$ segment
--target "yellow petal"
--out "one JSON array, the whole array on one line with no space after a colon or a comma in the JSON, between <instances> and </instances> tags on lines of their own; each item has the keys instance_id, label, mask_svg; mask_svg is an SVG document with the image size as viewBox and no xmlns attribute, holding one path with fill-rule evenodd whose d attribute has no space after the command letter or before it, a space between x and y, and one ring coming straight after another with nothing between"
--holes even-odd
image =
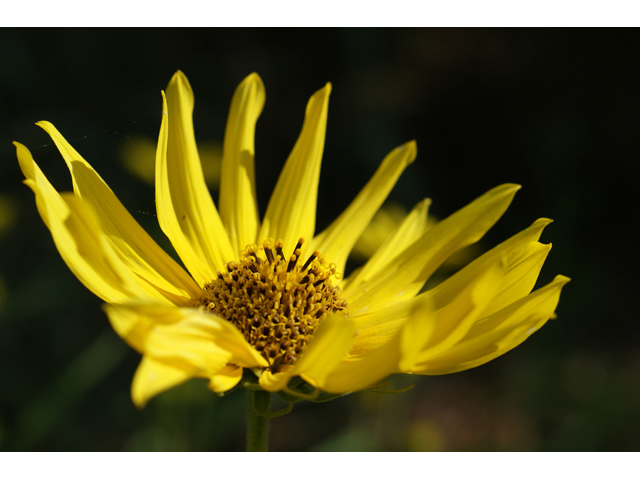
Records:
<instances>
[{"instance_id":1,"label":"yellow petal","mask_svg":"<svg viewBox=\"0 0 640 480\"><path fill-rule=\"evenodd\" d=\"M178 322L183 318L178 309L167 310L162 304L157 304L141 303L138 305L132 303L124 305L115 305L107 304L103 305L103 309L107 315L114 331L133 348L141 354L145 354L145 341L150 331L158 324L169 324Z\"/></svg>"},{"instance_id":2,"label":"yellow petal","mask_svg":"<svg viewBox=\"0 0 640 480\"><path fill-rule=\"evenodd\" d=\"M554 317L554 311L559 299L560 292L564 285L571 280L563 275L557 275L552 282L543 287L536 290L530 294L485 318L476 323L463 340L464 341L483 336L487 333L504 327L508 328L515 325L525 317L545 317L545 320ZM545 316L548 310L548 315Z\"/></svg>"},{"instance_id":3,"label":"yellow petal","mask_svg":"<svg viewBox=\"0 0 640 480\"><path fill-rule=\"evenodd\" d=\"M150 357L144 356L135 373L131 388L131 396L134 403L138 408L144 407L149 400L160 393L168 389L178 385L195 376L195 372L186 371L156 360Z\"/></svg>"},{"instance_id":4,"label":"yellow petal","mask_svg":"<svg viewBox=\"0 0 640 480\"><path fill-rule=\"evenodd\" d=\"M292 374L293 366L291 365L283 365L277 373L273 373L269 370L262 371L259 378L259 383L262 389L271 392L276 392L284 388L295 374Z\"/></svg>"},{"instance_id":5,"label":"yellow petal","mask_svg":"<svg viewBox=\"0 0 640 480\"><path fill-rule=\"evenodd\" d=\"M354 286L348 284L343 295L348 299L351 308L357 312L364 307L377 308L398 301L404 296L416 295L431 274L452 254L462 248L479 240L504 212L520 187L512 184L506 184L493 189L428 230L417 240L407 248L372 279Z\"/></svg>"},{"instance_id":6,"label":"yellow petal","mask_svg":"<svg viewBox=\"0 0 640 480\"><path fill-rule=\"evenodd\" d=\"M370 279L383 269L387 264L393 260L406 248L421 236L425 231L427 227L427 219L428 209L431 203L431 199L425 199L418 203L393 234L390 235L376 251L362 268L350 276L345 282L345 286L350 285L354 287L359 284Z\"/></svg>"},{"instance_id":7,"label":"yellow petal","mask_svg":"<svg viewBox=\"0 0 640 480\"><path fill-rule=\"evenodd\" d=\"M258 239L274 238L283 240L287 257L292 252L299 238L310 241L314 236L318 183L325 138L329 96L332 86L328 84L312 96L307 105L304 123L299 137L282 171L271 197L259 234Z\"/></svg>"},{"instance_id":8,"label":"yellow petal","mask_svg":"<svg viewBox=\"0 0 640 480\"><path fill-rule=\"evenodd\" d=\"M222 220L227 229L232 245L239 253L249 244L255 242L259 224L254 171L255 148L254 144L256 123L264 105L265 99L265 90L261 79L256 73L252 73L237 87L232 100L226 128L223 152L219 207Z\"/></svg>"},{"instance_id":9,"label":"yellow petal","mask_svg":"<svg viewBox=\"0 0 640 480\"><path fill-rule=\"evenodd\" d=\"M434 331L421 355L428 351L430 355L436 355L441 352L446 352L463 338L480 318L489 303L495 298L499 291L505 274L506 267L505 262L500 261L490 266L480 274L475 277L451 302L433 314Z\"/></svg>"},{"instance_id":10,"label":"yellow petal","mask_svg":"<svg viewBox=\"0 0 640 480\"><path fill-rule=\"evenodd\" d=\"M62 219L66 218L69 214L69 208L58 193L53 187L35 162L29 150L23 145L17 142L12 142L16 147L16 151L19 164L25 178L24 183L31 188L36 197L36 206L41 217L47 228L51 229L49 221L49 210L54 215Z\"/></svg>"},{"instance_id":11,"label":"yellow petal","mask_svg":"<svg viewBox=\"0 0 640 480\"><path fill-rule=\"evenodd\" d=\"M411 316L416 307L424 298L424 294L394 303L383 309L377 309L371 312L363 312L353 316L354 323L356 324L357 336L353 339L349 353L352 355L358 355L374 349L388 342L390 338L394 335Z\"/></svg>"},{"instance_id":12,"label":"yellow petal","mask_svg":"<svg viewBox=\"0 0 640 480\"><path fill-rule=\"evenodd\" d=\"M184 369L195 368L204 376L208 376L217 372L224 366L233 361L233 356L228 345L221 342L214 342L214 333L200 322L193 322L189 319L181 321L177 324L155 326L149 333L144 342L144 351L150 355L165 362Z\"/></svg>"},{"instance_id":13,"label":"yellow petal","mask_svg":"<svg viewBox=\"0 0 640 480\"><path fill-rule=\"evenodd\" d=\"M23 145L16 143L18 157L22 170L26 177L25 183L34 191L39 212L45 224L49 229L60 255L73 273L89 290L107 302L129 301L136 298L147 298L148 294L132 277L131 273L124 267L99 226L91 209L76 197L70 194L60 195L50 184L31 156L30 152Z\"/></svg>"},{"instance_id":14,"label":"yellow petal","mask_svg":"<svg viewBox=\"0 0 640 480\"><path fill-rule=\"evenodd\" d=\"M316 386L323 383L329 372L337 365L347 352L355 331L353 322L349 319L334 314L325 320L303 353L302 357L295 366L297 373L312 385Z\"/></svg>"},{"instance_id":15,"label":"yellow petal","mask_svg":"<svg viewBox=\"0 0 640 480\"><path fill-rule=\"evenodd\" d=\"M433 323L428 321L432 307L430 299L425 298L416 306L417 312L409 318L388 342L376 349L357 356L348 356L334 369L328 374L322 382L317 382L317 386L324 391L331 393L344 393L359 390L370 386L392 374L405 369L407 365L412 365L415 361L416 356L431 336L433 331Z\"/></svg>"},{"instance_id":16,"label":"yellow petal","mask_svg":"<svg viewBox=\"0 0 640 480\"><path fill-rule=\"evenodd\" d=\"M51 123L43 121L36 123L49 134L63 157L72 176L75 194L91 207L102 230L118 255L122 264L126 266L143 287L148 287L150 296L165 299L158 291L165 291L174 295L190 298L197 294L198 287L188 274L155 243L133 218L98 174L71 146Z\"/></svg>"},{"instance_id":17,"label":"yellow petal","mask_svg":"<svg viewBox=\"0 0 640 480\"><path fill-rule=\"evenodd\" d=\"M61 222L59 218L49 213L52 235L61 255L74 274L91 290L95 292L99 291L99 296L109 302L117 302L148 298L148 291L143 289L122 263L97 223L94 213L83 201L68 192L61 196L69 208L70 213L68 217Z\"/></svg>"},{"instance_id":18,"label":"yellow petal","mask_svg":"<svg viewBox=\"0 0 640 480\"><path fill-rule=\"evenodd\" d=\"M281 390L295 376L300 375L307 381L314 386L322 382L329 371L336 366L345 354L353 337L354 327L353 322L349 319L336 314L328 317L320 326L296 363L290 368L274 374L268 371L263 372L259 380L261 387L267 391L274 392Z\"/></svg>"},{"instance_id":19,"label":"yellow petal","mask_svg":"<svg viewBox=\"0 0 640 480\"><path fill-rule=\"evenodd\" d=\"M507 352L521 343L545 324L548 319L553 317L559 298L562 287L570 280L566 277L559 275L551 283L475 324L466 336L456 345L444 352L433 356L427 351L420 355L412 369L412 373L436 375L456 372L476 367L485 363Z\"/></svg>"},{"instance_id":20,"label":"yellow petal","mask_svg":"<svg viewBox=\"0 0 640 480\"><path fill-rule=\"evenodd\" d=\"M168 87L166 99L163 95L163 118L159 137L156 161L156 205L160 226L170 240L187 268L196 281L201 286L215 278L216 272L224 267L225 263L237 257L209 193L204 179L194 136L192 116L194 101L192 89L183 73L178 71L171 80Z\"/></svg>"},{"instance_id":21,"label":"yellow petal","mask_svg":"<svg viewBox=\"0 0 640 480\"><path fill-rule=\"evenodd\" d=\"M224 366L217 374L211 376L209 380L208 388L217 393L222 393L232 389L238 384L242 377L243 369L240 367L233 365Z\"/></svg>"},{"instance_id":22,"label":"yellow petal","mask_svg":"<svg viewBox=\"0 0 640 480\"><path fill-rule=\"evenodd\" d=\"M365 314L355 318L358 328L358 334L352 343L350 354L360 355L374 349L387 342L417 310L418 305L431 303L431 307L428 311L429 317L425 317L423 321L433 323L433 329L429 342L423 347L445 349L454 344L467 333L475 321L481 317L487 306L497 294L505 274L505 266L499 261L473 277L469 277L466 285L462 286L455 297L449 300L449 304L437 306L434 296L429 291L410 299L390 305L388 308L376 310L370 314Z\"/></svg>"},{"instance_id":23,"label":"yellow petal","mask_svg":"<svg viewBox=\"0 0 640 480\"><path fill-rule=\"evenodd\" d=\"M148 355L184 369L195 367L205 376L215 374L227 363L249 368L269 366L266 360L248 344L240 332L230 323L218 317L196 309L168 307L160 304L134 303L122 305L106 305L105 309L114 328L131 346Z\"/></svg>"},{"instance_id":24,"label":"yellow petal","mask_svg":"<svg viewBox=\"0 0 640 480\"><path fill-rule=\"evenodd\" d=\"M551 248L551 245L544 245L537 242L531 242L528 247L524 256L516 263L510 266L500 286L500 291L496 297L490 302L482 313L482 317L488 316L529 294L533 288L537 280L543 264Z\"/></svg>"},{"instance_id":25,"label":"yellow petal","mask_svg":"<svg viewBox=\"0 0 640 480\"><path fill-rule=\"evenodd\" d=\"M507 270L511 269L525 257L531 243L538 240L544 228L553 221L543 218L534 222L531 226L508 239L484 254L431 290L436 305L441 306L448 304L467 283L470 279L474 278L491 265L502 259L506 261Z\"/></svg>"},{"instance_id":26,"label":"yellow petal","mask_svg":"<svg viewBox=\"0 0 640 480\"><path fill-rule=\"evenodd\" d=\"M313 240L313 250L317 249L324 254L326 258L337 265L337 271L343 272L349 253L360 236L388 195L402 172L416 158L417 150L415 141L411 141L395 149L387 155L374 175L342 214L325 230Z\"/></svg>"},{"instance_id":27,"label":"yellow petal","mask_svg":"<svg viewBox=\"0 0 640 480\"><path fill-rule=\"evenodd\" d=\"M404 371L414 364L419 354L431 340L434 336L437 325L437 319L433 321L435 316L434 311L434 306L431 298L425 296L420 299L411 314L411 316L403 325L399 332L400 355L396 366L394 366L394 371Z\"/></svg>"}]
</instances>

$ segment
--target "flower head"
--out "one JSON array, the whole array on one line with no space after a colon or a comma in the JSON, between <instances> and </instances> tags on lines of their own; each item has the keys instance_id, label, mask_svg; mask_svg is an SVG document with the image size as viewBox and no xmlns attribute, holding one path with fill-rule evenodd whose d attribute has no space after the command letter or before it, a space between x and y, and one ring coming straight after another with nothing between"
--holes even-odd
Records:
<instances>
[{"instance_id":1,"label":"flower head","mask_svg":"<svg viewBox=\"0 0 640 480\"><path fill-rule=\"evenodd\" d=\"M343 278L346 261L352 248L418 150L413 140L387 154L378 170L342 214L327 229L315 235L316 200L331 84L316 92L308 103L302 130L280 176L262 221L258 214L254 173L254 132L266 96L260 76L251 73L239 86L233 96L224 141L219 203L216 208L204 181L192 126L193 92L184 74L176 72L163 96L163 113L156 157L156 206L159 223L184 264L184 269L159 247L127 211L94 169L72 148L50 122L38 122L57 145L72 175L74 193L57 193L25 147L16 142L17 155L28 186L35 192L38 210L66 264L86 287L106 302L105 310L114 329L129 345L144 355L132 383L132 398L139 407L160 392L196 376L209 379L209 389L221 394L237 386L244 374L255 378L254 386L270 392L285 390L300 379L320 391L338 394L370 387L393 373L444 374L476 367L517 346L553 316L562 287L569 279L558 275L551 283L531 293L550 246L537 242L549 220L541 219L488 252L434 288L421 291L432 273L456 251L479 240L507 209L519 185L500 185L434 226L427 229L428 200L421 201L360 269Z\"/></svg>"}]
</instances>

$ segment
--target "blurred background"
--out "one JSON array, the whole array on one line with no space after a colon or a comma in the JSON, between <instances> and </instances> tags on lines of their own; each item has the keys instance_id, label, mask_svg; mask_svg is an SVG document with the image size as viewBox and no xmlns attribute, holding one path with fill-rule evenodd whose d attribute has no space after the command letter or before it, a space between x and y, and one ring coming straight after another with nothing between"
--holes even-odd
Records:
<instances>
[{"instance_id":1,"label":"blurred background","mask_svg":"<svg viewBox=\"0 0 640 480\"><path fill-rule=\"evenodd\" d=\"M112 332L99 300L81 285L62 261L36 209L32 192L23 183L12 141L24 143L56 188L71 191L71 181L61 156L36 121L49 119L108 183L132 214L167 250L172 249L156 223L152 182L153 151L160 124L161 91L178 68L186 73L195 92L195 127L212 193L217 200L219 157L229 105L235 87L249 72L258 72L266 85L267 99L256 133L256 171L261 214L299 132L308 98L329 80L333 85L319 195L317 229L323 229L349 203L391 149L413 138L418 142L418 157L391 194L377 225L393 225L394 212L408 210L425 196L433 200L431 213L442 219L496 185L509 181L523 185L506 214L467 257L480 254L543 217L554 219L540 241L554 244L537 286L548 283L557 273L571 277L557 308L558 316L521 346L490 363L470 371L439 377L393 376L390 388L416 387L400 395L356 393L325 404L297 403L290 414L270 422L272 450L610 451L640 449L640 324L636 307L638 250L632 228L638 216L635 190L640 152L640 40L638 30L382 29L173 29L0 29L0 449L37 451L244 450L245 402L243 390L219 398L206 389L206 382L194 380L158 396L141 412L130 402L129 387L140 357ZM453 261L442 276L460 266Z\"/></svg>"}]
</instances>

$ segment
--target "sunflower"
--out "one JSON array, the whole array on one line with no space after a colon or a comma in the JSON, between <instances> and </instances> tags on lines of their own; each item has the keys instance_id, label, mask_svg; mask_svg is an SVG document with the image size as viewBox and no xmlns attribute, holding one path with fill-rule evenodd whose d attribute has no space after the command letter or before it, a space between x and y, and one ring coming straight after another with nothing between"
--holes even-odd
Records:
<instances>
[{"instance_id":1,"label":"sunflower","mask_svg":"<svg viewBox=\"0 0 640 480\"><path fill-rule=\"evenodd\" d=\"M186 76L179 70L172 78L163 97L163 112L156 156L156 208L160 226L173 245L184 267L159 247L127 211L104 181L48 121L37 122L51 137L66 162L73 180L73 193L59 193L53 188L25 146L15 142L20 167L36 197L37 208L65 262L86 287L106 302L104 308L115 331L143 356L132 383L132 402L141 407L154 396L193 377L205 377L212 392L223 393L237 387L243 377L254 390L302 394L297 385L304 384L316 394L342 394L375 386L390 374L400 372L424 375L451 373L479 366L515 347L553 317L562 286L570 279L559 275L547 285L531 293L550 246L537 242L549 219L541 219L483 255L434 288L423 290L425 283L441 264L457 251L479 240L506 210L520 186L512 184L499 185L434 226L427 228L428 199L419 203L362 267L343 278L348 254L404 170L416 158L417 146L413 140L391 151L345 211L323 231L315 235L317 190L326 128L330 83L314 94L308 103L302 130L278 180L262 221L258 212L254 174L254 129L266 99L262 80L255 72L243 80L234 93L225 133L218 209L205 184L191 121L195 97Z\"/></svg>"}]
</instances>

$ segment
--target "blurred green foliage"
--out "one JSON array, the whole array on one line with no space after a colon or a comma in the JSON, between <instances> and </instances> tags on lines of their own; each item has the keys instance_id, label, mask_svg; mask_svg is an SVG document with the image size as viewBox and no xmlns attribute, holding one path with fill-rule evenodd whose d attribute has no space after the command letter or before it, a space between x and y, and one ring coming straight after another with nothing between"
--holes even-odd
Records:
<instances>
[{"instance_id":1,"label":"blurred green foliage","mask_svg":"<svg viewBox=\"0 0 640 480\"><path fill-rule=\"evenodd\" d=\"M415 389L399 395L358 393L323 404L296 404L292 413L271 421L271 447L275 450L638 450L640 422L640 325L636 305L638 252L632 240L637 166L640 156L639 39L637 30L381 29L325 30L166 30L2 29L0 33L0 198L9 199L0 210L0 442L0 450L53 450L242 450L244 446L244 392L217 397L195 380L160 395L140 412L132 405L128 391L139 357L111 330L98 300L79 283L62 262L22 180L11 141L25 143L56 188L69 191L71 183L60 156L35 121L49 119L104 178L139 222L166 248L170 249L155 220L153 188L122 167L121 149L131 137L158 138L162 90L176 69L185 71L195 91L195 134L200 141L221 142L233 88L249 73L256 70L266 83L267 101L256 136L258 196L262 213L282 166L298 135L307 98L327 81L334 83L320 188L317 229L321 229L344 208L390 149L410 139L417 139L419 154L390 197L409 209L426 195L433 199L432 211L441 219L500 182L516 182L524 185L508 212L479 245L484 251L544 216L555 219L541 239L554 245L540 279L542 285L561 272L574 280L564 289L556 319L511 353L475 370L442 377L392 376L393 389L417 382Z\"/></svg>"}]
</instances>

